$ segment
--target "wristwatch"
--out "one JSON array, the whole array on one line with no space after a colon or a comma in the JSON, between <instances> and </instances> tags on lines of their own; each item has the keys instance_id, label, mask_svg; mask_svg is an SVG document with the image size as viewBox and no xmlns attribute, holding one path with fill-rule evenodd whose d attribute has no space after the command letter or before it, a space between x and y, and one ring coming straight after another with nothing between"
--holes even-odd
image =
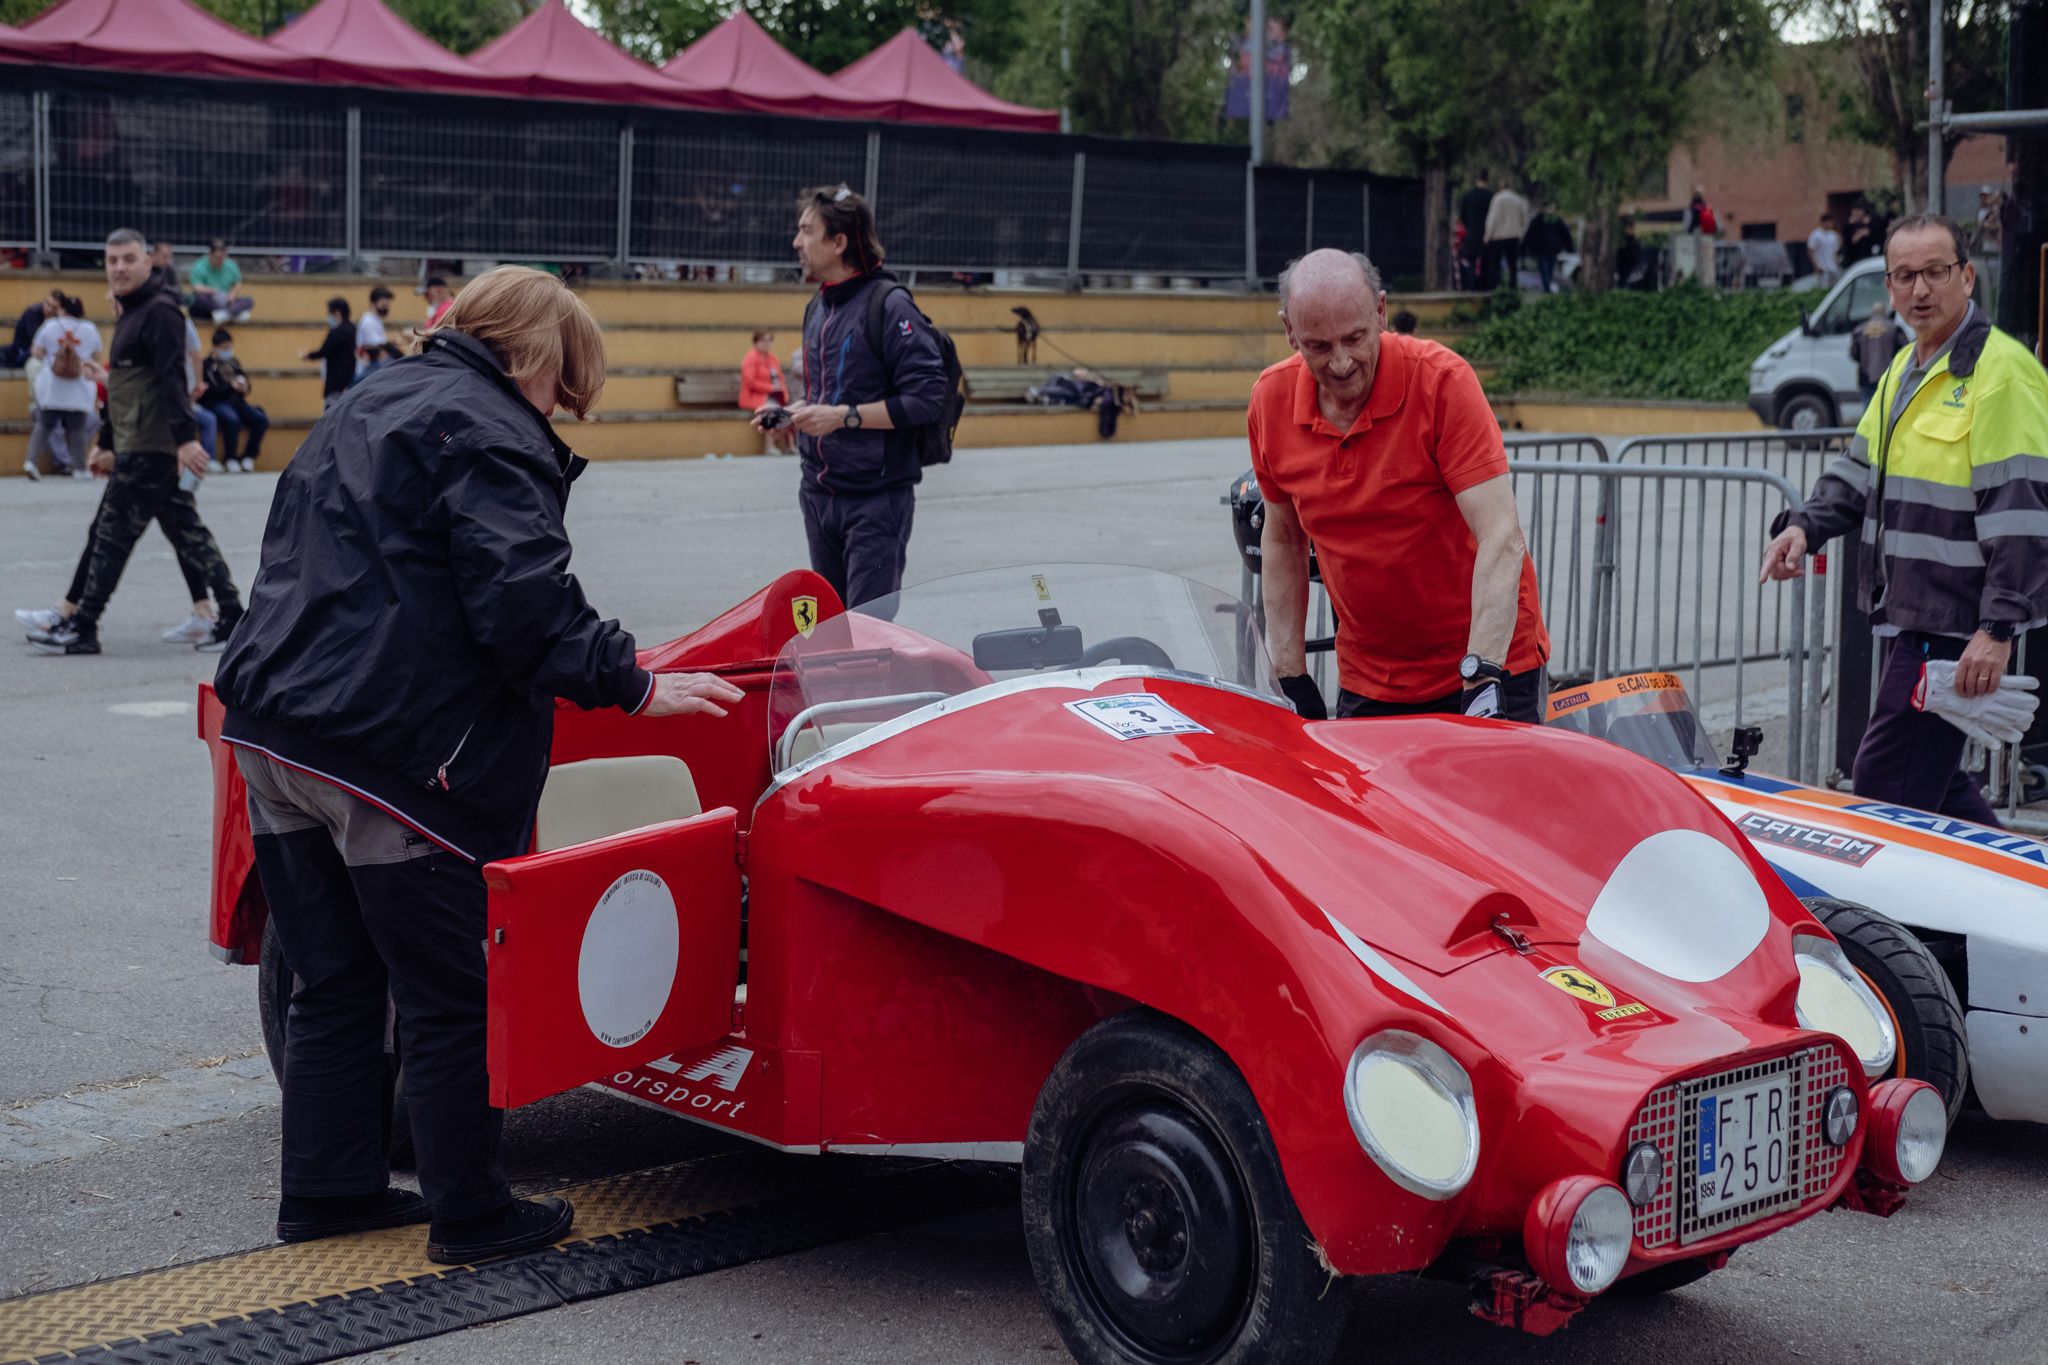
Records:
<instances>
[{"instance_id":1,"label":"wristwatch","mask_svg":"<svg viewBox=\"0 0 2048 1365\"><path fill-rule=\"evenodd\" d=\"M1465 687L1471 687L1488 680L1498 682L1506 680L1507 672L1503 667L1485 659L1476 653L1468 653L1460 660L1459 675Z\"/></svg>"},{"instance_id":2,"label":"wristwatch","mask_svg":"<svg viewBox=\"0 0 2048 1365\"><path fill-rule=\"evenodd\" d=\"M1985 620L1980 623L1979 629L1995 642L2010 642L2015 636L2016 623L2009 621L1999 621Z\"/></svg>"},{"instance_id":3,"label":"wristwatch","mask_svg":"<svg viewBox=\"0 0 2048 1365\"><path fill-rule=\"evenodd\" d=\"M842 426L851 429L858 429L862 423L857 405L847 405Z\"/></svg>"}]
</instances>

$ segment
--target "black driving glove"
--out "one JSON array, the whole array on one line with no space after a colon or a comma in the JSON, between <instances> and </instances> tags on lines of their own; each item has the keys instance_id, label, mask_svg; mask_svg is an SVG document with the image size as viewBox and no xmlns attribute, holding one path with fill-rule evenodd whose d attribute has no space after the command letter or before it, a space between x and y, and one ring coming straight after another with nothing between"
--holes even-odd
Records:
<instances>
[{"instance_id":1,"label":"black driving glove","mask_svg":"<svg viewBox=\"0 0 2048 1365\"><path fill-rule=\"evenodd\" d=\"M1279 678L1278 683L1283 693L1292 704L1301 718L1308 720L1328 720L1328 712L1324 699L1312 677L1303 674Z\"/></svg>"}]
</instances>

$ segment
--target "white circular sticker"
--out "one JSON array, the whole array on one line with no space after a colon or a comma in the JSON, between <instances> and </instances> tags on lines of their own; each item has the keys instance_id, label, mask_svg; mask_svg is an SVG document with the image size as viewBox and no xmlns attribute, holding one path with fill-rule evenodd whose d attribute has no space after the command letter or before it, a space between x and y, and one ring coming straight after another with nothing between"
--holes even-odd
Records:
<instances>
[{"instance_id":1,"label":"white circular sticker","mask_svg":"<svg viewBox=\"0 0 2048 1365\"><path fill-rule=\"evenodd\" d=\"M649 870L633 870L617 878L598 901L586 925L578 963L579 997L586 1022L593 1035L611 1047L626 1047L645 1037L662 1014L674 984L679 960L679 924L675 901L661 876Z\"/></svg>"}]
</instances>

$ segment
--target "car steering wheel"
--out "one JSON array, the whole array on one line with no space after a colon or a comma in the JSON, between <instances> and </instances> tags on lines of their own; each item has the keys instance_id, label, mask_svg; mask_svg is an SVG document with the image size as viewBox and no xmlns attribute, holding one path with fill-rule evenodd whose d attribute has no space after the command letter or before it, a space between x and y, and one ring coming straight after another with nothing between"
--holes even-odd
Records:
<instances>
[{"instance_id":1,"label":"car steering wheel","mask_svg":"<svg viewBox=\"0 0 2048 1365\"><path fill-rule=\"evenodd\" d=\"M1159 645L1143 637L1123 636L1104 640L1086 648L1076 662L1076 667L1085 668L1113 660L1127 665L1174 669L1173 661Z\"/></svg>"}]
</instances>

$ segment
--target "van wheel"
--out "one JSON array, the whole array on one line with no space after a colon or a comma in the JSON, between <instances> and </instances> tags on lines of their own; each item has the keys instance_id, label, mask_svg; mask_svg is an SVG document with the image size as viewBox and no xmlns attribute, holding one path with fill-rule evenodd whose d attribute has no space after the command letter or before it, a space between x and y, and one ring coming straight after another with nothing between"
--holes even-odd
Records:
<instances>
[{"instance_id":1,"label":"van wheel","mask_svg":"<svg viewBox=\"0 0 2048 1365\"><path fill-rule=\"evenodd\" d=\"M1838 940L1846 957L1892 1014L1898 1043L1898 1059L1892 1074L1926 1081L1941 1093L1952 1126L1968 1093L1968 1053L1963 1012L1947 974L1923 943L1904 926L1860 904L1827 898L1807 898L1804 903Z\"/></svg>"},{"instance_id":2,"label":"van wheel","mask_svg":"<svg viewBox=\"0 0 2048 1365\"><path fill-rule=\"evenodd\" d=\"M1265 1122L1246 1082L1224 1054L1196 1033L1145 1010L1105 1020L1080 1037L1057 1064L1034 1108L1022 1162L1025 1243L1044 1304L1074 1358L1086 1365L1321 1365L1332 1357L1347 1318L1352 1294L1322 1266L1285 1182Z\"/></svg>"},{"instance_id":3,"label":"van wheel","mask_svg":"<svg viewBox=\"0 0 2048 1365\"><path fill-rule=\"evenodd\" d=\"M1834 407L1831 401L1821 395L1810 392L1803 392L1790 397L1781 407L1778 415L1779 427L1787 431L1804 432L1835 426L1836 422Z\"/></svg>"},{"instance_id":4,"label":"van wheel","mask_svg":"<svg viewBox=\"0 0 2048 1365\"><path fill-rule=\"evenodd\" d=\"M285 962L274 926L266 921L261 943L258 980L260 1020L265 1050L275 1078L281 1086L285 1075L285 1043L287 1018L294 977ZM387 1073L383 1119L386 1160L395 1169L411 1169L416 1162L403 1086L403 1072L395 1036L386 1055Z\"/></svg>"}]
</instances>

